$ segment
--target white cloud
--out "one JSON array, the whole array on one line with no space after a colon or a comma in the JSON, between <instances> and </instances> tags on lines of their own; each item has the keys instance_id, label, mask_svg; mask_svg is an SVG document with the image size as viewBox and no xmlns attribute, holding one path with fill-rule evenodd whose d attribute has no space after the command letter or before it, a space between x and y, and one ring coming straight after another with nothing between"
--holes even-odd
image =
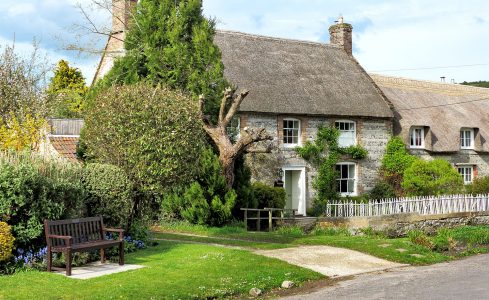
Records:
<instances>
[{"instance_id":1,"label":"white cloud","mask_svg":"<svg viewBox=\"0 0 489 300\"><path fill-rule=\"evenodd\" d=\"M36 9L34 5L30 3L18 3L20 4L15 4L10 7L9 8L7 13L9 17L13 18L18 17L25 17L32 14L36 11Z\"/></svg>"}]
</instances>

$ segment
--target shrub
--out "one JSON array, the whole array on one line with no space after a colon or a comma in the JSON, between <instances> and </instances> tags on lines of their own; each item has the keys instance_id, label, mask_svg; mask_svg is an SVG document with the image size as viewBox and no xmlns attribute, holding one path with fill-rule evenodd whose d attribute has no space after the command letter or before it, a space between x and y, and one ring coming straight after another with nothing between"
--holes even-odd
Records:
<instances>
[{"instance_id":1,"label":"shrub","mask_svg":"<svg viewBox=\"0 0 489 300\"><path fill-rule=\"evenodd\" d=\"M472 183L465 188L467 188L467 192L473 194L489 194L489 176L485 176L483 177L476 177Z\"/></svg>"},{"instance_id":2,"label":"shrub","mask_svg":"<svg viewBox=\"0 0 489 300\"><path fill-rule=\"evenodd\" d=\"M159 197L171 190L189 186L198 175L200 159L205 141L205 137L200 120L197 103L183 94L166 88L156 88L143 84L137 84L129 86L114 86L99 94L87 107L83 142L86 146L86 156L95 158L97 162L116 165L123 169L138 190Z\"/></svg>"},{"instance_id":3,"label":"shrub","mask_svg":"<svg viewBox=\"0 0 489 300\"><path fill-rule=\"evenodd\" d=\"M193 224L208 225L222 225L232 219L232 211L235 206L237 197L236 192L232 189L227 188L225 179L221 172L221 168L219 159L210 148L203 151L200 163L198 180L194 182L188 187L167 195L163 200L162 205L163 213L168 217L177 218L182 218Z\"/></svg>"},{"instance_id":4,"label":"shrub","mask_svg":"<svg viewBox=\"0 0 489 300\"><path fill-rule=\"evenodd\" d=\"M42 236L43 228L43 220L66 218L83 215L83 207L84 191L81 185L81 167L73 164L50 161L45 161L32 154L26 153L21 155L0 155L0 217L11 225L13 234L16 239L16 246L30 245Z\"/></svg>"},{"instance_id":5,"label":"shrub","mask_svg":"<svg viewBox=\"0 0 489 300\"><path fill-rule=\"evenodd\" d=\"M434 248L434 245L430 239L423 231L419 230L412 230L408 232L409 241L410 240L414 245L419 245L430 250Z\"/></svg>"},{"instance_id":6,"label":"shrub","mask_svg":"<svg viewBox=\"0 0 489 300\"><path fill-rule=\"evenodd\" d=\"M87 216L103 216L105 224L114 227L122 227L127 228L129 218L133 207L132 196L132 184L127 177L122 169L116 166L92 163L85 166L83 174L83 184L87 194L86 202L87 212Z\"/></svg>"},{"instance_id":7,"label":"shrub","mask_svg":"<svg viewBox=\"0 0 489 300\"><path fill-rule=\"evenodd\" d=\"M445 194L452 194L461 192L464 188L463 180L455 168L452 167L449 162L441 159L436 159L431 161L417 160L408 168L404 171L404 179L402 186L409 195L416 196L438 195Z\"/></svg>"},{"instance_id":8,"label":"shrub","mask_svg":"<svg viewBox=\"0 0 489 300\"><path fill-rule=\"evenodd\" d=\"M15 238L13 236L11 232L11 228L8 224L4 222L0 222L0 262L6 261L7 260L11 257L13 248L14 248L14 242Z\"/></svg>"},{"instance_id":9,"label":"shrub","mask_svg":"<svg viewBox=\"0 0 489 300\"><path fill-rule=\"evenodd\" d=\"M396 197L396 194L394 188L389 184L385 182L378 182L373 189L369 192L368 197L371 199L383 199L392 198Z\"/></svg>"},{"instance_id":10,"label":"shrub","mask_svg":"<svg viewBox=\"0 0 489 300\"><path fill-rule=\"evenodd\" d=\"M285 208L285 200L286 196L285 189L277 187L271 187L259 182L252 183L253 197L257 203L257 208Z\"/></svg>"},{"instance_id":11,"label":"shrub","mask_svg":"<svg viewBox=\"0 0 489 300\"><path fill-rule=\"evenodd\" d=\"M400 137L394 137L389 140L386 148L386 152L382 160L382 168L389 174L403 174L406 169L411 166L413 162L418 159L414 156L409 154L404 143Z\"/></svg>"}]
</instances>

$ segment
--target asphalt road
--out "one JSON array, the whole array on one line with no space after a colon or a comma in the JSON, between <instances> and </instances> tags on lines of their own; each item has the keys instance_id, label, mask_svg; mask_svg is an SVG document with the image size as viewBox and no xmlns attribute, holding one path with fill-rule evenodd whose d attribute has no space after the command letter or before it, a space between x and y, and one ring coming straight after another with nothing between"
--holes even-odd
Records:
<instances>
[{"instance_id":1,"label":"asphalt road","mask_svg":"<svg viewBox=\"0 0 489 300\"><path fill-rule=\"evenodd\" d=\"M359 275L350 280L342 281L336 285L325 288L312 293L288 297L283 299L394 299L413 299L418 300L431 299L489 299L489 253L451 262L421 267L404 267L383 272L365 274Z\"/></svg>"}]
</instances>

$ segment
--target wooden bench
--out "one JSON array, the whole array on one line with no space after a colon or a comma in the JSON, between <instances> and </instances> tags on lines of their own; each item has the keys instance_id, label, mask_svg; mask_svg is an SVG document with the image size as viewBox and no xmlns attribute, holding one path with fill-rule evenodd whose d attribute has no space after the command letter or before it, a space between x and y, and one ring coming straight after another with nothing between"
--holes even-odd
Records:
<instances>
[{"instance_id":1,"label":"wooden bench","mask_svg":"<svg viewBox=\"0 0 489 300\"><path fill-rule=\"evenodd\" d=\"M83 252L93 250L100 250L101 262L105 263L105 253L104 249L115 246L119 246L119 265L124 265L124 241L123 236L124 230L108 228L104 227L103 221L102 217L92 217L88 218L72 219L54 221L46 220L44 222L45 233L47 245L47 266L48 272L55 270L66 271L66 276L71 276L72 266L72 252ZM52 266L52 253L58 253L63 252L65 256L66 268L57 268ZM119 240L108 240L104 237L106 232L112 232L119 233Z\"/></svg>"}]
</instances>

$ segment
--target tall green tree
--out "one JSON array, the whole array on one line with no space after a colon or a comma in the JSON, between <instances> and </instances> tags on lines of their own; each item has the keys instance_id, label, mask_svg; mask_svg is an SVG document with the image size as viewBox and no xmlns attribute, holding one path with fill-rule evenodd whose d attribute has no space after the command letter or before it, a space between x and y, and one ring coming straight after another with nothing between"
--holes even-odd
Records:
<instances>
[{"instance_id":1,"label":"tall green tree","mask_svg":"<svg viewBox=\"0 0 489 300\"><path fill-rule=\"evenodd\" d=\"M68 62L64 60L60 60L57 65L54 71L54 75L50 82L47 91L49 102L49 112L52 117L73 118L81 117L84 106L84 98L88 88L82 73L78 68L70 67Z\"/></svg>"},{"instance_id":2,"label":"tall green tree","mask_svg":"<svg viewBox=\"0 0 489 300\"><path fill-rule=\"evenodd\" d=\"M141 0L139 4L125 41L125 56L117 60L114 66L101 83L104 86L115 84L133 84L140 81L147 81L154 85L163 83L171 88L180 90L190 94L196 100L201 94L206 98L206 112L217 113L218 104L224 90L229 85L224 78L220 51L213 41L215 30L215 22L204 17L202 10L202 0Z\"/></svg>"}]
</instances>

